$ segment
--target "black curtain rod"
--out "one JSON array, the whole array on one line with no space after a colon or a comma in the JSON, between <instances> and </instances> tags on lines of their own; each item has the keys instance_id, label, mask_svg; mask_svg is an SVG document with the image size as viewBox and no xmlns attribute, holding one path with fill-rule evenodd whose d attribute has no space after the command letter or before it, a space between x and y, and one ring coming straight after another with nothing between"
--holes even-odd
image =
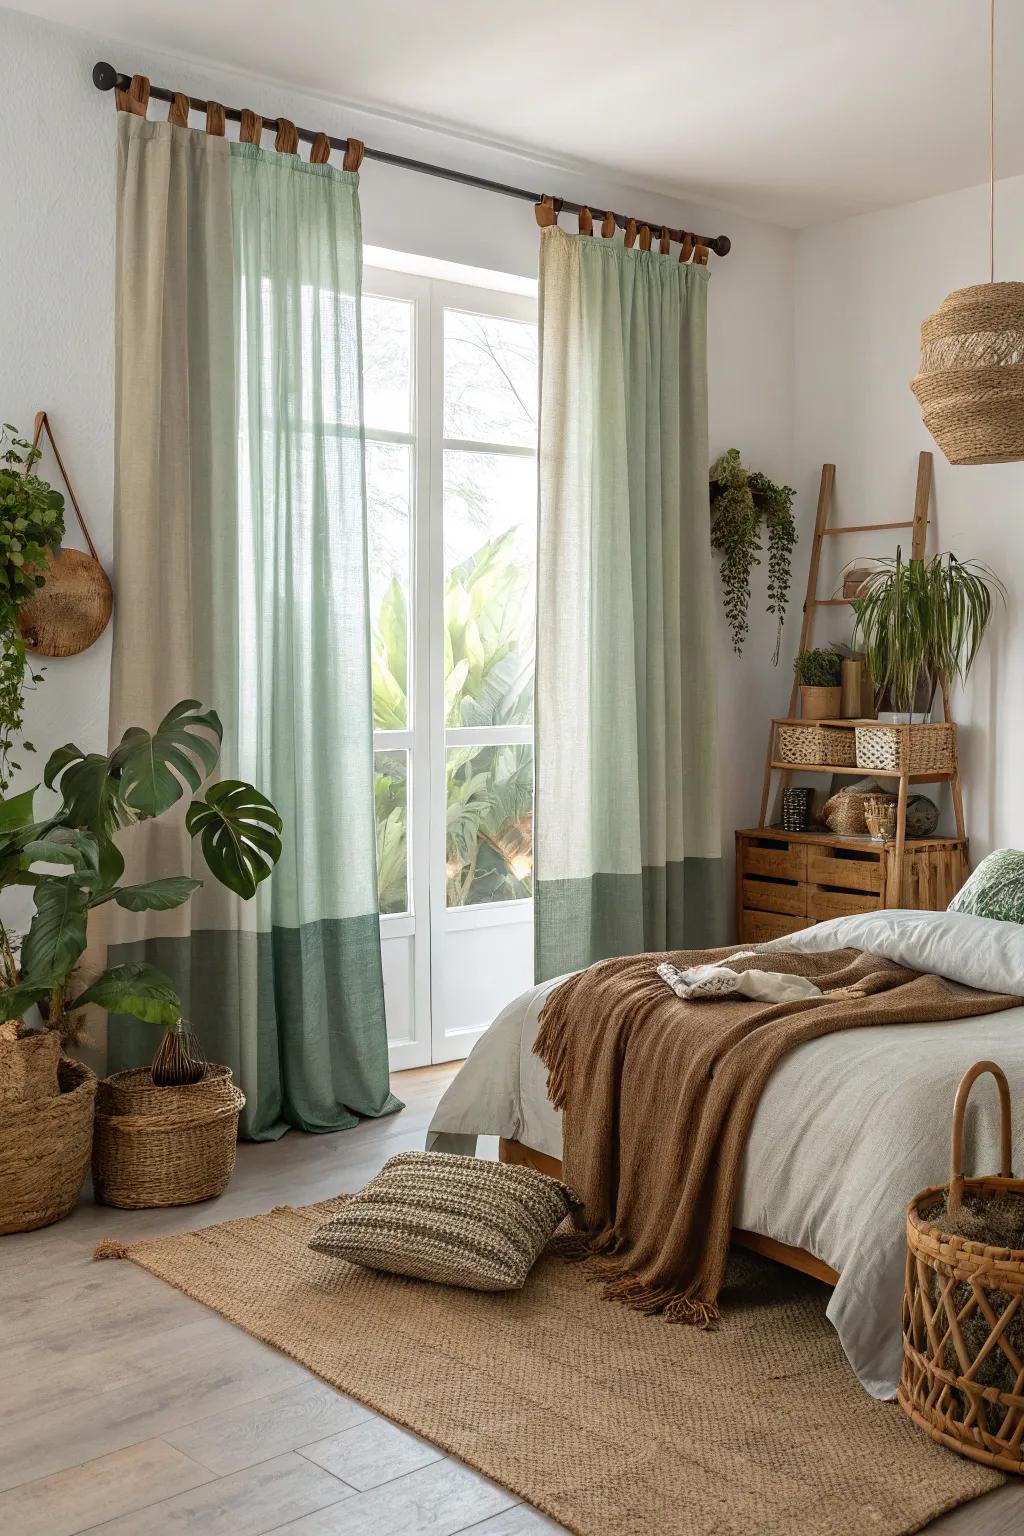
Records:
<instances>
[{"instance_id":1,"label":"black curtain rod","mask_svg":"<svg viewBox=\"0 0 1024 1536\"><path fill-rule=\"evenodd\" d=\"M536 204L542 200L543 194L366 146L364 152L367 159ZM612 213L616 225L624 230L629 222L635 222L638 228L646 224L655 238L666 232L672 240L679 242L688 234L695 244L706 246L720 257L727 255L732 245L727 235L712 237L665 226L660 223ZM110 63L100 61L94 67L91 75L96 88L105 92L115 88L128 91L132 78L116 70ZM150 98L172 103L175 94L171 89L150 85ZM579 214L583 206L566 199L554 198L555 210ZM206 113L208 103L203 99L188 97L190 108L201 113ZM299 140L312 143L317 136L315 132L301 127L296 129ZM223 106L225 119L241 122L241 109ZM347 149L348 140L327 136L332 148L343 152ZM263 128L276 131L278 119L263 118ZM589 210L598 222L607 216L607 212L590 206Z\"/></svg>"}]
</instances>

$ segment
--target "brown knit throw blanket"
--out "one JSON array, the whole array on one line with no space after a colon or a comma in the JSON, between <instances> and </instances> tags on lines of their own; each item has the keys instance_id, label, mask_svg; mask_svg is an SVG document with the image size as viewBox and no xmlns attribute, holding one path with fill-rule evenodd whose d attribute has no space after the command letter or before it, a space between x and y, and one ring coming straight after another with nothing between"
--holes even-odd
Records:
<instances>
[{"instance_id":1,"label":"brown knit throw blanket","mask_svg":"<svg viewBox=\"0 0 1024 1536\"><path fill-rule=\"evenodd\" d=\"M781 1057L803 1041L852 1027L954 1020L1005 1010L1022 1002L1016 997L973 990L850 948L823 953L769 952L733 964L735 970L758 969L810 977L823 991L823 997L775 1004L743 999L681 1001L656 974L655 965L667 959L680 968L727 959L737 946L717 950L634 956L600 962L564 982L545 1003L534 1048L548 1069L548 1097L563 1113L563 1176L584 1203L574 1219L581 1239L577 1256L592 1258L591 1272L605 1282L606 1294L642 1311L706 1327L716 1321L744 1149L763 1086Z\"/></svg>"}]
</instances>

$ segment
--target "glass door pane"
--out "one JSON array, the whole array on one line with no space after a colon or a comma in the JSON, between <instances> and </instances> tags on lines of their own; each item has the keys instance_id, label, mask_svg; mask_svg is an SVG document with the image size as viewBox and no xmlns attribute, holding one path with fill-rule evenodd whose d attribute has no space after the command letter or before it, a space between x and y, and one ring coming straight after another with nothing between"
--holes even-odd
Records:
<instances>
[{"instance_id":1,"label":"glass door pane","mask_svg":"<svg viewBox=\"0 0 1024 1536\"><path fill-rule=\"evenodd\" d=\"M495 294L446 291L436 295L434 328L444 341L436 375L441 404L436 495L439 502L443 592L441 642L443 693L434 708L442 739L438 772L444 835L434 843L436 893L432 900L432 988L434 1060L463 1056L504 1005L532 983L533 750L532 745L535 586L537 341L527 302Z\"/></svg>"}]
</instances>

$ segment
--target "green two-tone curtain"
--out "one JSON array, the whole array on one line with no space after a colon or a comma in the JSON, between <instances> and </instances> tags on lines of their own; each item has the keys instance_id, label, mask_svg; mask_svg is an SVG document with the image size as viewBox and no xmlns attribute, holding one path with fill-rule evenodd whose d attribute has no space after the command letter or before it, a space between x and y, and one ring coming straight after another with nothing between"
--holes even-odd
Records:
<instances>
[{"instance_id":1,"label":"green two-tone curtain","mask_svg":"<svg viewBox=\"0 0 1024 1536\"><path fill-rule=\"evenodd\" d=\"M282 814L284 851L274 875L245 903L209 878L188 907L130 916L112 908L109 962L150 961L173 978L208 1058L230 1064L248 1099L242 1128L251 1138L273 1138L290 1126L330 1132L401 1107L390 1094L376 886L360 329L361 237L357 174L221 136L148 119L130 105L118 113L116 536L117 601L112 673L111 738L136 722L151 726L178 699L192 697L218 710L225 725L221 775L256 783ZM131 830L129 856L133 879L205 870L180 821L167 817ZM144 1024L116 1017L109 1024L108 1060L112 1069L148 1061L158 1040Z\"/></svg>"},{"instance_id":2,"label":"green two-tone curtain","mask_svg":"<svg viewBox=\"0 0 1024 1536\"><path fill-rule=\"evenodd\" d=\"M570 236L555 226L542 231L540 265L541 396L536 692L535 941L538 980L561 974L613 955L703 946L723 941L714 622L709 524L706 358L707 267L586 235Z\"/></svg>"}]
</instances>

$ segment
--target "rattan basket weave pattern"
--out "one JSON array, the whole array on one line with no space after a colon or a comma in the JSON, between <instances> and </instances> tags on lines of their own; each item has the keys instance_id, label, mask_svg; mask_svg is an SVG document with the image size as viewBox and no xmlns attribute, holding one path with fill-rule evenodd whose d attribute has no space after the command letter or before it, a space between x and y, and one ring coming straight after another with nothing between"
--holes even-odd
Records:
<instances>
[{"instance_id":1,"label":"rattan basket weave pattern","mask_svg":"<svg viewBox=\"0 0 1024 1536\"><path fill-rule=\"evenodd\" d=\"M782 725L778 727L775 751L777 760L786 763L842 767L855 765L855 747L853 731L818 725Z\"/></svg>"},{"instance_id":2,"label":"rattan basket weave pattern","mask_svg":"<svg viewBox=\"0 0 1024 1536\"><path fill-rule=\"evenodd\" d=\"M901 771L906 757L905 771L914 774L951 772L955 765L955 746L953 726L946 724L921 724L907 728L888 726L857 726L856 731L856 767L878 771Z\"/></svg>"},{"instance_id":3,"label":"rattan basket weave pattern","mask_svg":"<svg viewBox=\"0 0 1024 1536\"><path fill-rule=\"evenodd\" d=\"M954 1211L966 1194L988 1198L1024 1194L1024 1181L1012 1177L1009 1088L1004 1074L994 1062L980 1061L967 1071L958 1088L954 1109L950 1185L923 1189L910 1204L907 1220L907 1260L903 1309L904 1362L897 1397L904 1412L936 1441L972 1459L1011 1473L1024 1474L1024 1363L1005 1330L1024 1306L1024 1252L974 1241L938 1229L925 1216L944 1196ZM963 1122L968 1096L976 1078L990 1072L998 1083L1001 1108L1001 1176L965 1178L962 1171ZM980 1372L990 1372L998 1351L1007 1360L1016 1388L1008 1393L978 1379Z\"/></svg>"},{"instance_id":4,"label":"rattan basket weave pattern","mask_svg":"<svg viewBox=\"0 0 1024 1536\"><path fill-rule=\"evenodd\" d=\"M0 1234L33 1230L61 1219L73 1209L88 1171L93 1131L93 1114L97 1083L95 1074L79 1062L62 1057L58 1069L59 1094L30 1098L18 1103L9 1100L3 1107L0 1134Z\"/></svg>"},{"instance_id":5,"label":"rattan basket weave pattern","mask_svg":"<svg viewBox=\"0 0 1024 1536\"><path fill-rule=\"evenodd\" d=\"M134 1209L190 1204L220 1195L228 1184L234 1168L239 1114L246 1100L227 1067L211 1065L201 1082L181 1087L155 1087L148 1068L114 1074L99 1085L92 1166L95 1197L99 1203Z\"/></svg>"},{"instance_id":6,"label":"rattan basket weave pattern","mask_svg":"<svg viewBox=\"0 0 1024 1536\"><path fill-rule=\"evenodd\" d=\"M1014 461L1024 458L1024 283L1016 281L979 284L952 292L922 324L920 370L910 384L921 408L923 421L951 464L978 464Z\"/></svg>"}]
</instances>

